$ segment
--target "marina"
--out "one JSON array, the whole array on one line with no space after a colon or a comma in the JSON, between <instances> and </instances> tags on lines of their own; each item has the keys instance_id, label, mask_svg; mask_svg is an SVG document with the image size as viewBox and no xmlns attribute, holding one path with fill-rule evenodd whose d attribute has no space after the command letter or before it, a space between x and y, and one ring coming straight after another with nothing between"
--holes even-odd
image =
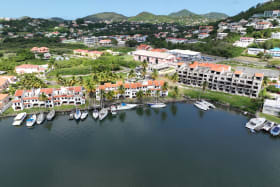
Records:
<instances>
[{"instance_id":1,"label":"marina","mask_svg":"<svg viewBox=\"0 0 280 187\"><path fill-rule=\"evenodd\" d=\"M12 126L13 118L3 118L0 122L0 151L1 157L0 186L28 186L32 180L32 186L39 186L43 181L47 181L46 186L60 187L78 185L75 181L79 178L79 185L86 186L109 186L113 183L123 186L132 186L136 183L141 186L174 186L174 180L177 186L208 186L212 187L219 186L250 186L267 186L267 180L273 186L277 186L280 181L276 176L280 171L275 165L280 164L279 149L280 143L279 138L267 135L264 130L254 134L248 133L248 130L244 127L249 119L239 113L218 109L205 112L195 108L191 104L180 103L176 104L168 104L166 108L160 109L153 109L149 107L138 107L132 110L120 111L116 117L109 115L102 121L94 120L92 116L83 121L68 120L69 113L57 113L54 121L45 121L42 125L38 125L31 129L21 126L17 128ZM10 146L5 146L6 142L10 142ZM251 157L244 161L243 157ZM207 152L207 156L200 153ZM254 177L250 176L254 171ZM81 175L77 173L88 173ZM15 181L14 176L18 176ZM204 180L200 180L202 176Z\"/></svg>"}]
</instances>

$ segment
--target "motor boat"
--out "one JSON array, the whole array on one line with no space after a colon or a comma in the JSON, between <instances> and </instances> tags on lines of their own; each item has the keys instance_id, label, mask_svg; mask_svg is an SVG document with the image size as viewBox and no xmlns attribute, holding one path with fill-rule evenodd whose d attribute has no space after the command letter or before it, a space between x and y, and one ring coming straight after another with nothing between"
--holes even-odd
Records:
<instances>
[{"instance_id":1,"label":"motor boat","mask_svg":"<svg viewBox=\"0 0 280 187\"><path fill-rule=\"evenodd\" d=\"M254 130L258 130L262 129L265 124L266 120L265 118L255 118L251 119L247 124L246 122L246 128Z\"/></svg>"},{"instance_id":2,"label":"motor boat","mask_svg":"<svg viewBox=\"0 0 280 187\"><path fill-rule=\"evenodd\" d=\"M278 136L280 133L280 125L275 125L277 126L272 127L270 131L270 134L274 136Z\"/></svg>"},{"instance_id":3,"label":"motor boat","mask_svg":"<svg viewBox=\"0 0 280 187\"><path fill-rule=\"evenodd\" d=\"M101 109L101 111L99 113L99 120L101 121L106 118L106 117L108 114L108 109L106 108L105 108Z\"/></svg>"},{"instance_id":4,"label":"motor boat","mask_svg":"<svg viewBox=\"0 0 280 187\"><path fill-rule=\"evenodd\" d=\"M74 115L74 117L77 121L78 120L81 118L81 111L78 109L76 109L76 111Z\"/></svg>"},{"instance_id":5,"label":"motor boat","mask_svg":"<svg viewBox=\"0 0 280 187\"><path fill-rule=\"evenodd\" d=\"M53 120L53 119L55 116L55 110L51 110L47 115L47 119L48 121Z\"/></svg>"},{"instance_id":6,"label":"motor boat","mask_svg":"<svg viewBox=\"0 0 280 187\"><path fill-rule=\"evenodd\" d=\"M81 120L85 120L88 116L88 112L87 111L83 111L85 112L82 112L81 116Z\"/></svg>"},{"instance_id":7,"label":"motor boat","mask_svg":"<svg viewBox=\"0 0 280 187\"><path fill-rule=\"evenodd\" d=\"M38 125L42 124L44 121L45 120L45 116L43 112L41 112L38 116L36 122Z\"/></svg>"},{"instance_id":8,"label":"motor boat","mask_svg":"<svg viewBox=\"0 0 280 187\"><path fill-rule=\"evenodd\" d=\"M266 122L265 123L262 129L266 131L269 131L273 126L274 128L275 123L273 122L268 121Z\"/></svg>"},{"instance_id":9,"label":"motor boat","mask_svg":"<svg viewBox=\"0 0 280 187\"><path fill-rule=\"evenodd\" d=\"M132 109L138 106L137 104L131 104L121 103L121 104L117 106L117 109L118 111L123 110L127 110Z\"/></svg>"},{"instance_id":10,"label":"motor boat","mask_svg":"<svg viewBox=\"0 0 280 187\"><path fill-rule=\"evenodd\" d=\"M111 114L113 115L117 115L117 110L115 105L112 105L111 108Z\"/></svg>"},{"instance_id":11,"label":"motor boat","mask_svg":"<svg viewBox=\"0 0 280 187\"><path fill-rule=\"evenodd\" d=\"M27 115L25 112L23 113L21 113L17 115L14 119L13 126L18 126L22 124Z\"/></svg>"},{"instance_id":12,"label":"motor boat","mask_svg":"<svg viewBox=\"0 0 280 187\"><path fill-rule=\"evenodd\" d=\"M204 100L201 100L201 103L207 106L209 107L207 108L210 108L214 109L217 107L211 103Z\"/></svg>"},{"instance_id":13,"label":"motor boat","mask_svg":"<svg viewBox=\"0 0 280 187\"><path fill-rule=\"evenodd\" d=\"M36 120L37 119L35 114L33 115L31 115L30 118L29 117L26 121L26 125L27 127L31 127L35 124Z\"/></svg>"},{"instance_id":14,"label":"motor boat","mask_svg":"<svg viewBox=\"0 0 280 187\"><path fill-rule=\"evenodd\" d=\"M94 119L98 119L99 115L99 111L96 109L95 108L92 114L92 115Z\"/></svg>"},{"instance_id":15,"label":"motor boat","mask_svg":"<svg viewBox=\"0 0 280 187\"><path fill-rule=\"evenodd\" d=\"M207 106L200 102L196 102L195 104L194 102L194 106L195 106L201 110L206 111L209 109Z\"/></svg>"},{"instance_id":16,"label":"motor boat","mask_svg":"<svg viewBox=\"0 0 280 187\"><path fill-rule=\"evenodd\" d=\"M166 106L166 104L164 103L149 103L151 104L147 104L152 108L165 108Z\"/></svg>"}]
</instances>

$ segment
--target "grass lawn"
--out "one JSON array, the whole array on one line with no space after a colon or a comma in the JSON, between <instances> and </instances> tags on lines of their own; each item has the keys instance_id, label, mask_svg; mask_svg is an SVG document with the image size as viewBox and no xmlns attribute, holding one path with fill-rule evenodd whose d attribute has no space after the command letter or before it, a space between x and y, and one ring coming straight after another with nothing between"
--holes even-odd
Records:
<instances>
[{"instance_id":1,"label":"grass lawn","mask_svg":"<svg viewBox=\"0 0 280 187\"><path fill-rule=\"evenodd\" d=\"M219 102L225 104L229 104L230 106L238 108L242 110L247 111L254 114L260 107L260 101L259 103L257 99L252 99L248 97L239 96L235 95L232 95L220 92L206 91L204 92L201 90L187 89L183 91L183 94L192 98L201 98L210 100L215 102Z\"/></svg>"},{"instance_id":2,"label":"grass lawn","mask_svg":"<svg viewBox=\"0 0 280 187\"><path fill-rule=\"evenodd\" d=\"M262 113L259 113L259 117L261 117L265 118L270 121L274 122L278 124L280 124L280 118L279 118L275 116L270 115Z\"/></svg>"}]
</instances>

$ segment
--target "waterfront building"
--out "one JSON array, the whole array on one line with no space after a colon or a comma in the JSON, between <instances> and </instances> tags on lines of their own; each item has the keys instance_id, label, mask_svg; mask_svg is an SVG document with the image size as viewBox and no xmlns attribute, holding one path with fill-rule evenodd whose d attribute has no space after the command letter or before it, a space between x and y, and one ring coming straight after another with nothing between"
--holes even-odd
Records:
<instances>
[{"instance_id":1,"label":"waterfront building","mask_svg":"<svg viewBox=\"0 0 280 187\"><path fill-rule=\"evenodd\" d=\"M207 87L209 90L216 91L238 95L242 96L246 96L254 98L258 97L259 92L260 92L263 79L264 75L263 73L256 73L252 75L247 74L240 71L234 71L236 72L231 71L231 67L227 65L206 63L193 62L195 63L189 65L185 64L181 65L177 70L179 77L179 82L186 85L196 87L202 87L205 81L207 83Z\"/></svg>"},{"instance_id":2,"label":"waterfront building","mask_svg":"<svg viewBox=\"0 0 280 187\"><path fill-rule=\"evenodd\" d=\"M164 86L164 81L159 81L145 80L145 81L133 83L124 83L121 81L120 81L115 84L109 83L105 83L104 85L100 85L96 90L96 99L99 100L101 99L101 90L105 91L104 92L104 93L108 93L109 91L113 91L114 93L114 98L117 99L118 99L123 96L123 97L128 98L136 98L136 96L137 92L142 91L146 94L148 93L148 90L150 90L150 96L154 97L156 96L156 92L159 91L159 96L163 97L168 96L168 91L163 91L162 88L163 84ZM124 95L122 95L117 91L122 84L125 90L125 91Z\"/></svg>"},{"instance_id":3,"label":"waterfront building","mask_svg":"<svg viewBox=\"0 0 280 187\"><path fill-rule=\"evenodd\" d=\"M159 70L164 69L170 67L170 66L175 67L177 61L175 56L171 54L162 52L155 52L149 51L140 50L133 52L133 54L134 60L144 62L145 60L148 64L148 69L151 70L155 70L153 69Z\"/></svg>"},{"instance_id":4,"label":"waterfront building","mask_svg":"<svg viewBox=\"0 0 280 187\"><path fill-rule=\"evenodd\" d=\"M278 117L280 114L280 98L275 99L277 100L266 99L264 102L263 109L263 113L271 115L276 116Z\"/></svg>"},{"instance_id":5,"label":"waterfront building","mask_svg":"<svg viewBox=\"0 0 280 187\"><path fill-rule=\"evenodd\" d=\"M80 105L85 104L86 100L83 92L83 88L81 87L64 87L60 88L46 88L27 90L18 90L15 92L14 99L12 102L12 107L15 111L32 108L34 107L51 108L55 106L68 105Z\"/></svg>"}]
</instances>

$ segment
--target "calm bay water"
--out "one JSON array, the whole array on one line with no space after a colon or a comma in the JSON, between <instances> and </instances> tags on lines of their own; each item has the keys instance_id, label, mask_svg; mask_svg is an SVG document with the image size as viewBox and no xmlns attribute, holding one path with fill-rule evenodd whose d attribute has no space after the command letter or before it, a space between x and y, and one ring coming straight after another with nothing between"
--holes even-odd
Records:
<instances>
[{"instance_id":1,"label":"calm bay water","mask_svg":"<svg viewBox=\"0 0 280 187\"><path fill-rule=\"evenodd\" d=\"M158 186L204 186L212 187L223 186L244 186L248 187L279 186L280 182L280 138L273 138L269 135L264 133L250 134L244 126L248 119L241 115L226 111L218 110L213 110L206 112L202 112L188 104L170 104L166 109L154 110L146 108L119 113L116 118L107 118L104 122L94 121L90 116L85 122L68 121L68 115L58 115L53 122L47 122L30 130L24 126L18 128L11 126L13 118L1 119L0 124L0 187L26 187L55 187L86 186L93 187L113 186L120 187L133 186L137 187Z\"/></svg>"}]
</instances>

